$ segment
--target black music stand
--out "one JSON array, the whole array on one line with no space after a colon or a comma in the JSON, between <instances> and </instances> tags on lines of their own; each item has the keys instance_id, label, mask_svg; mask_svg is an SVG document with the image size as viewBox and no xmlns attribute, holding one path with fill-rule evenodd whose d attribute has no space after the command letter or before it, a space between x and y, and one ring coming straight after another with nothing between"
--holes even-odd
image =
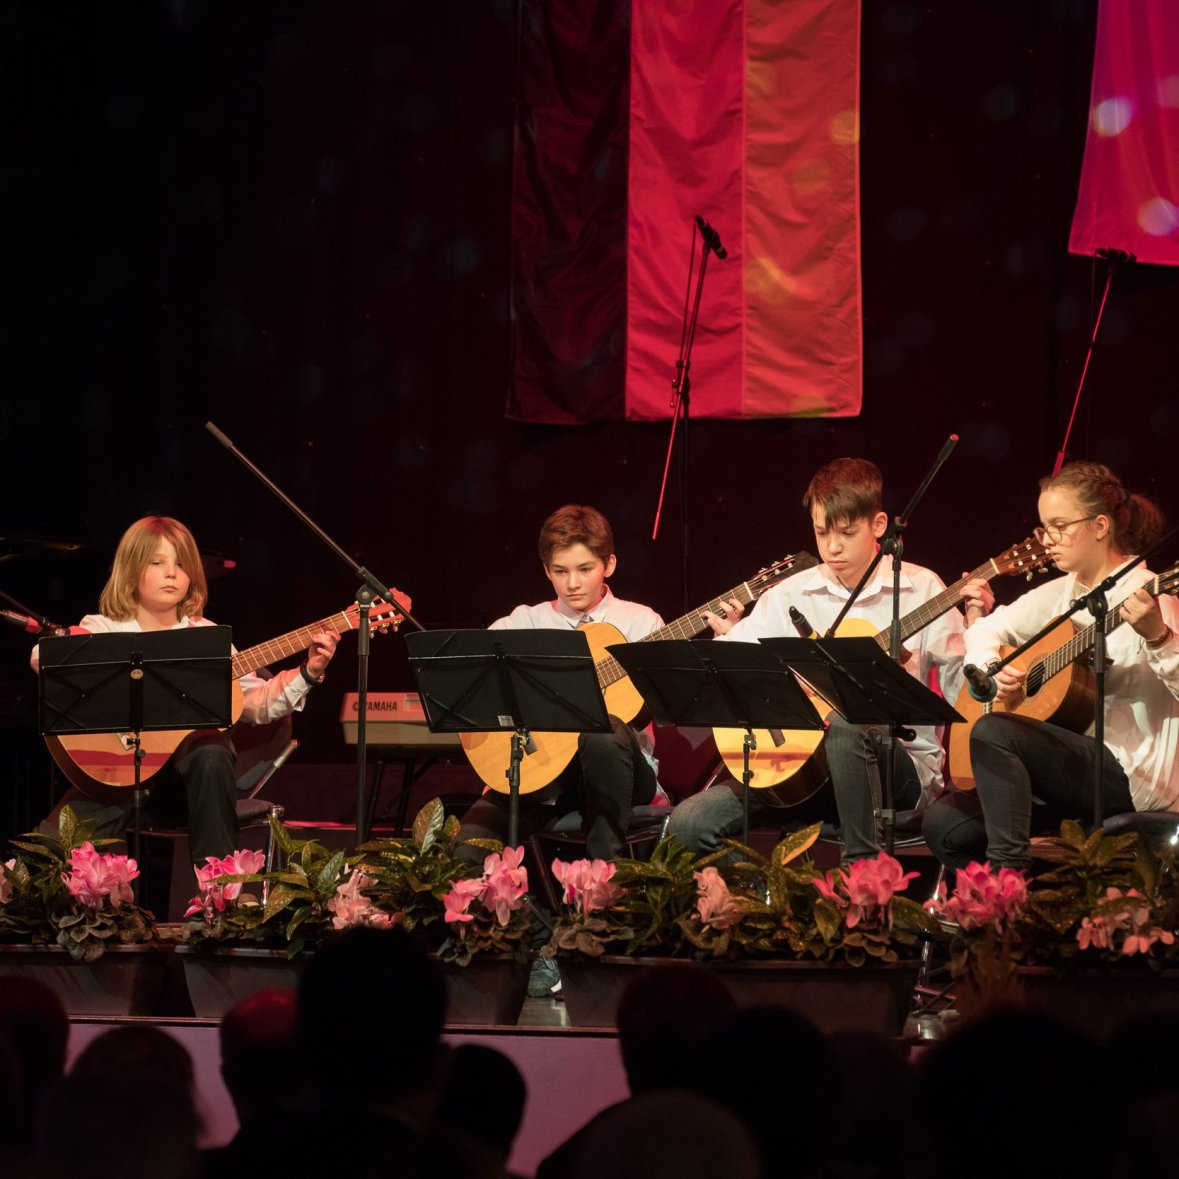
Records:
<instances>
[{"instance_id":1,"label":"black music stand","mask_svg":"<svg viewBox=\"0 0 1179 1179\"><path fill-rule=\"evenodd\" d=\"M134 764L132 856L140 859L141 763L143 755L139 734L150 731L226 728L232 723L232 683L231 628L225 625L154 632L99 633L46 638L39 645L39 716L42 736L61 736L102 733L124 734L128 750L134 750Z\"/></svg>"},{"instance_id":2,"label":"black music stand","mask_svg":"<svg viewBox=\"0 0 1179 1179\"><path fill-rule=\"evenodd\" d=\"M859 725L940 725L965 720L952 706L896 663L873 637L822 639L782 638L761 638L761 643L772 651L801 679L812 686L848 723ZM885 851L891 854L893 849L893 825L885 822Z\"/></svg>"},{"instance_id":3,"label":"black music stand","mask_svg":"<svg viewBox=\"0 0 1179 1179\"><path fill-rule=\"evenodd\" d=\"M586 635L580 630L559 631L459 630L455 631L422 631L406 635L406 644L430 731L435 732L513 732L509 765L504 769L508 782L508 845L517 846L520 767L532 730L555 732L608 732L611 726Z\"/></svg>"},{"instance_id":4,"label":"black music stand","mask_svg":"<svg viewBox=\"0 0 1179 1179\"><path fill-rule=\"evenodd\" d=\"M819 730L826 724L797 680L773 652L755 643L673 640L609 646L608 650L629 675L659 725L723 727L744 728L742 787L743 815L743 842L748 843L749 831L750 753L757 748L752 728Z\"/></svg>"}]
</instances>

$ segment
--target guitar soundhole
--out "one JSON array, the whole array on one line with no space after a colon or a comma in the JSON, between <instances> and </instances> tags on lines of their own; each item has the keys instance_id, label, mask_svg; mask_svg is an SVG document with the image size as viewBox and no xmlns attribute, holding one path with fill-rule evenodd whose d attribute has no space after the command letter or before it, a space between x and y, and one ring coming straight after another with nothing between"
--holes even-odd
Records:
<instances>
[{"instance_id":1,"label":"guitar soundhole","mask_svg":"<svg viewBox=\"0 0 1179 1179\"><path fill-rule=\"evenodd\" d=\"M1030 698L1036 695L1043 685L1043 673L1040 668L1035 667L1030 670L1025 682L1025 695Z\"/></svg>"}]
</instances>

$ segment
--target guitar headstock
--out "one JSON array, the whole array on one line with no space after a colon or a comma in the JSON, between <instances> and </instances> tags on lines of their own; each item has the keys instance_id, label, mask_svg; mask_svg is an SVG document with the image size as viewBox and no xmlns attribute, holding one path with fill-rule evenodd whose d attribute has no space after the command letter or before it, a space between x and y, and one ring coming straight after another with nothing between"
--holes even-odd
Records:
<instances>
[{"instance_id":1,"label":"guitar headstock","mask_svg":"<svg viewBox=\"0 0 1179 1179\"><path fill-rule=\"evenodd\" d=\"M376 599L372 602L369 609L369 622L371 630L380 633L387 633L391 630L396 631L404 620L404 615L401 610L410 610L412 606L412 599L401 591L394 589L389 592L394 602ZM344 612L350 625L354 630L360 626L360 608L358 603L354 603Z\"/></svg>"},{"instance_id":2,"label":"guitar headstock","mask_svg":"<svg viewBox=\"0 0 1179 1179\"><path fill-rule=\"evenodd\" d=\"M1005 575L1023 575L1029 582L1036 572L1042 572L1051 564L1051 558L1046 548L1039 540L1032 536L1008 549L993 560L998 572Z\"/></svg>"},{"instance_id":3,"label":"guitar headstock","mask_svg":"<svg viewBox=\"0 0 1179 1179\"><path fill-rule=\"evenodd\" d=\"M794 574L813 567L819 563L810 552L803 551L796 554L789 555L762 569L746 583L755 598L767 589Z\"/></svg>"},{"instance_id":4,"label":"guitar headstock","mask_svg":"<svg viewBox=\"0 0 1179 1179\"><path fill-rule=\"evenodd\" d=\"M1155 595L1164 594L1174 595L1179 593L1179 563L1159 574L1155 580L1155 585L1152 590ZM1151 588L1148 582L1147 588Z\"/></svg>"}]
</instances>

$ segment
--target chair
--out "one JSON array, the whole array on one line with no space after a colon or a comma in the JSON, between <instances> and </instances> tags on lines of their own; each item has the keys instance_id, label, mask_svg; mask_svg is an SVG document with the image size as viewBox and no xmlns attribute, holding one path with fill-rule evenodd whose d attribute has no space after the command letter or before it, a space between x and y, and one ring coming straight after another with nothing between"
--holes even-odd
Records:
<instances>
[{"instance_id":1,"label":"chair","mask_svg":"<svg viewBox=\"0 0 1179 1179\"><path fill-rule=\"evenodd\" d=\"M264 832L265 870L273 870L277 852L270 820L283 818L284 808L259 797L261 791L298 747L298 741L292 737L292 722L289 716L270 724L257 726L243 725L234 731L234 742L236 751L235 776L239 797L235 804L239 830L246 832ZM144 859L167 872L169 881L164 910L170 920L179 920L193 894L194 885L187 830L183 827L149 826L142 830L143 839L157 845L155 855L144 850Z\"/></svg>"},{"instance_id":2,"label":"chair","mask_svg":"<svg viewBox=\"0 0 1179 1179\"><path fill-rule=\"evenodd\" d=\"M545 901L551 911L556 912L561 908L561 890L552 874L550 866L554 858L569 861L586 858L586 837L581 833L582 815L578 810L563 816L547 829L533 834L529 841ZM624 840L625 856L632 859L645 859L665 835L671 812L671 806L633 806Z\"/></svg>"}]
</instances>

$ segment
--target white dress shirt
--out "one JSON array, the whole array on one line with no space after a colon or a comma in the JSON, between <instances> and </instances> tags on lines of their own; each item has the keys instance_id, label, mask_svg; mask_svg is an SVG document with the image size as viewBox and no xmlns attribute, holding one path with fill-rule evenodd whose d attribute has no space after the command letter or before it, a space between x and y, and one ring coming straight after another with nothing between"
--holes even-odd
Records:
<instances>
[{"instance_id":1,"label":"white dress shirt","mask_svg":"<svg viewBox=\"0 0 1179 1179\"><path fill-rule=\"evenodd\" d=\"M775 584L758 600L750 614L738 621L726 635L717 637L733 641L755 642L764 637L793 637L798 634L788 611L793 605L819 634L826 632L851 595L824 563ZM964 620L960 610L954 606L904 643L911 656L903 665L909 673L953 703L962 685ZM915 762L925 803L938 796L943 790L942 771L944 759L940 727L914 725L915 741L903 743ZM883 559L845 618L866 620L876 633L890 628L893 594L891 564ZM904 561L900 579L900 613L901 619L946 589L942 581L931 570Z\"/></svg>"},{"instance_id":2,"label":"white dress shirt","mask_svg":"<svg viewBox=\"0 0 1179 1179\"><path fill-rule=\"evenodd\" d=\"M1127 774L1135 810L1179 810L1179 767L1176 756L1179 732L1179 643L1174 636L1156 650L1147 649L1144 638L1122 621L1106 634L1107 660L1104 741ZM999 653L1000 646L1016 647L1027 640L1089 590L1072 573L1042 584L975 624L966 633L966 661L985 668ZM1109 592L1111 621L1120 602L1154 575L1137 567ZM1158 598L1163 619L1173 631L1179 630L1179 607L1171 596ZM1094 618L1085 610L1072 617L1079 627L1091 626Z\"/></svg>"}]
</instances>

